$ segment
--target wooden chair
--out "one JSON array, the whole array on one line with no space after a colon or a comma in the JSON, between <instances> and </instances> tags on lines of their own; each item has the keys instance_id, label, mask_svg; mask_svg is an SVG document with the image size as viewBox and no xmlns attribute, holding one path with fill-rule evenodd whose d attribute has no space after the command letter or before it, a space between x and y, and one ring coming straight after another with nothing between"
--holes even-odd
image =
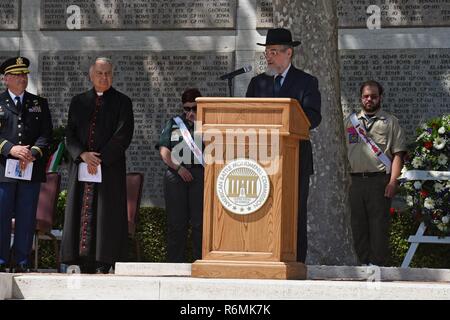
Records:
<instances>
[{"instance_id":1,"label":"wooden chair","mask_svg":"<svg viewBox=\"0 0 450 320\"><path fill-rule=\"evenodd\" d=\"M128 227L128 233L131 239L135 242L136 250L137 261L140 261L141 259L140 247L139 238L136 232L136 228L138 223L139 217L138 218L140 206L143 186L144 177L142 173L135 172L131 172L126 174L127 198Z\"/></svg>"},{"instance_id":2,"label":"wooden chair","mask_svg":"<svg viewBox=\"0 0 450 320\"><path fill-rule=\"evenodd\" d=\"M35 248L35 261L34 266L37 271L38 264L39 240L49 240L53 242L57 269L59 271L60 260L58 240L61 240L61 231L53 229L56 213L57 203L60 190L61 176L59 173L53 172L51 173L47 173L47 181L41 185L36 215L36 228L34 244Z\"/></svg>"}]
</instances>

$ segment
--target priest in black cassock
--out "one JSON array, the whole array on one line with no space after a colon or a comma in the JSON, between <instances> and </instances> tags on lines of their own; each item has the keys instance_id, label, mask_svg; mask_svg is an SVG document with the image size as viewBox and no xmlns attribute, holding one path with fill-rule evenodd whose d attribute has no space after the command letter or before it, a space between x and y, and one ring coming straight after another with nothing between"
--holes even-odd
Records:
<instances>
[{"instance_id":1,"label":"priest in black cassock","mask_svg":"<svg viewBox=\"0 0 450 320\"><path fill-rule=\"evenodd\" d=\"M126 159L124 154L132 139L134 128L134 122L131 98L112 88L113 72L112 62L107 58L97 58L95 63L88 69L93 88L86 92L73 97L69 109L66 137L66 143L70 156L68 192L62 243L62 263L79 265L82 273L108 273L116 261L127 259L127 231ZM83 173L88 177L101 176L101 182L86 182L78 175Z\"/></svg>"}]
</instances>

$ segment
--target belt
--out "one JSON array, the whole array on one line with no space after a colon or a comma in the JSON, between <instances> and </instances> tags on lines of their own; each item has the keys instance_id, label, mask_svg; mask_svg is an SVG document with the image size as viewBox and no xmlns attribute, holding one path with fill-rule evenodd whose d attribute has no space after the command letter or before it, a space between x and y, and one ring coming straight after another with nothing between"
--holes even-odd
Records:
<instances>
[{"instance_id":1,"label":"belt","mask_svg":"<svg viewBox=\"0 0 450 320\"><path fill-rule=\"evenodd\" d=\"M366 178L368 177L385 176L387 175L386 172L363 172L359 173L350 173L351 176Z\"/></svg>"},{"instance_id":2,"label":"belt","mask_svg":"<svg viewBox=\"0 0 450 320\"><path fill-rule=\"evenodd\" d=\"M204 167L200 164L182 164L182 166L189 169L192 168L199 168Z\"/></svg>"}]
</instances>

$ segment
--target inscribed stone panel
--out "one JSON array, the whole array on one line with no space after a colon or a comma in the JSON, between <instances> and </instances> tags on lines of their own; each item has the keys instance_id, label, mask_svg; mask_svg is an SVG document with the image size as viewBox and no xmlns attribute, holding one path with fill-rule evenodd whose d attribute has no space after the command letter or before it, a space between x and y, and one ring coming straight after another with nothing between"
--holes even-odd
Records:
<instances>
[{"instance_id":1,"label":"inscribed stone panel","mask_svg":"<svg viewBox=\"0 0 450 320\"><path fill-rule=\"evenodd\" d=\"M450 26L450 0L338 0L337 12L339 21L339 28L366 28L368 19L375 13L381 17L381 27L408 26L414 27L417 26ZM257 0L256 11L257 28L272 28L273 24L273 0ZM368 14L368 8L373 5L376 5L375 12L372 8Z\"/></svg>"},{"instance_id":2,"label":"inscribed stone panel","mask_svg":"<svg viewBox=\"0 0 450 320\"><path fill-rule=\"evenodd\" d=\"M222 0L218 1L200 0L173 0L169 1L163 0L95 0L41 0L41 29L52 30L79 29L83 30L124 29L200 29L204 28L213 29L229 29L235 27L236 7L236 0Z\"/></svg>"},{"instance_id":3,"label":"inscribed stone panel","mask_svg":"<svg viewBox=\"0 0 450 320\"><path fill-rule=\"evenodd\" d=\"M11 0L0 0L0 30L18 30L20 27L20 23L19 19L20 11L21 1Z\"/></svg>"},{"instance_id":4,"label":"inscribed stone panel","mask_svg":"<svg viewBox=\"0 0 450 320\"><path fill-rule=\"evenodd\" d=\"M135 120L135 129L132 143L127 152L128 171L136 171L145 173L145 183L143 197L143 204L163 206L163 188L162 181L164 166L155 147L162 129L167 120L172 116L182 113L181 102L181 94L187 87L198 87L204 96L227 96L227 82L218 80L219 76L232 70L234 66L234 54L213 52L202 53L170 51L165 52L121 51L107 55L113 60L115 66L113 87L131 97L133 104ZM90 64L96 57L106 53L58 51L42 53L39 60L42 72L42 95L48 98L55 126L66 124L68 108L72 96L85 91L91 88L87 72Z\"/></svg>"}]
</instances>

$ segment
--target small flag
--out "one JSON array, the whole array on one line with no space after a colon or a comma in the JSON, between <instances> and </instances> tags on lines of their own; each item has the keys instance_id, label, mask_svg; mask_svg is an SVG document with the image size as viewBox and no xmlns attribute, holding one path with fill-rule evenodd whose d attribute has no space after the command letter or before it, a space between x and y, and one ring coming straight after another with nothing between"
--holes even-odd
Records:
<instances>
[{"instance_id":1,"label":"small flag","mask_svg":"<svg viewBox=\"0 0 450 320\"><path fill-rule=\"evenodd\" d=\"M57 149L52 155L49 160L47 166L47 172L57 172L57 170L59 166L60 165L64 150L64 143L62 142L60 142Z\"/></svg>"}]
</instances>

